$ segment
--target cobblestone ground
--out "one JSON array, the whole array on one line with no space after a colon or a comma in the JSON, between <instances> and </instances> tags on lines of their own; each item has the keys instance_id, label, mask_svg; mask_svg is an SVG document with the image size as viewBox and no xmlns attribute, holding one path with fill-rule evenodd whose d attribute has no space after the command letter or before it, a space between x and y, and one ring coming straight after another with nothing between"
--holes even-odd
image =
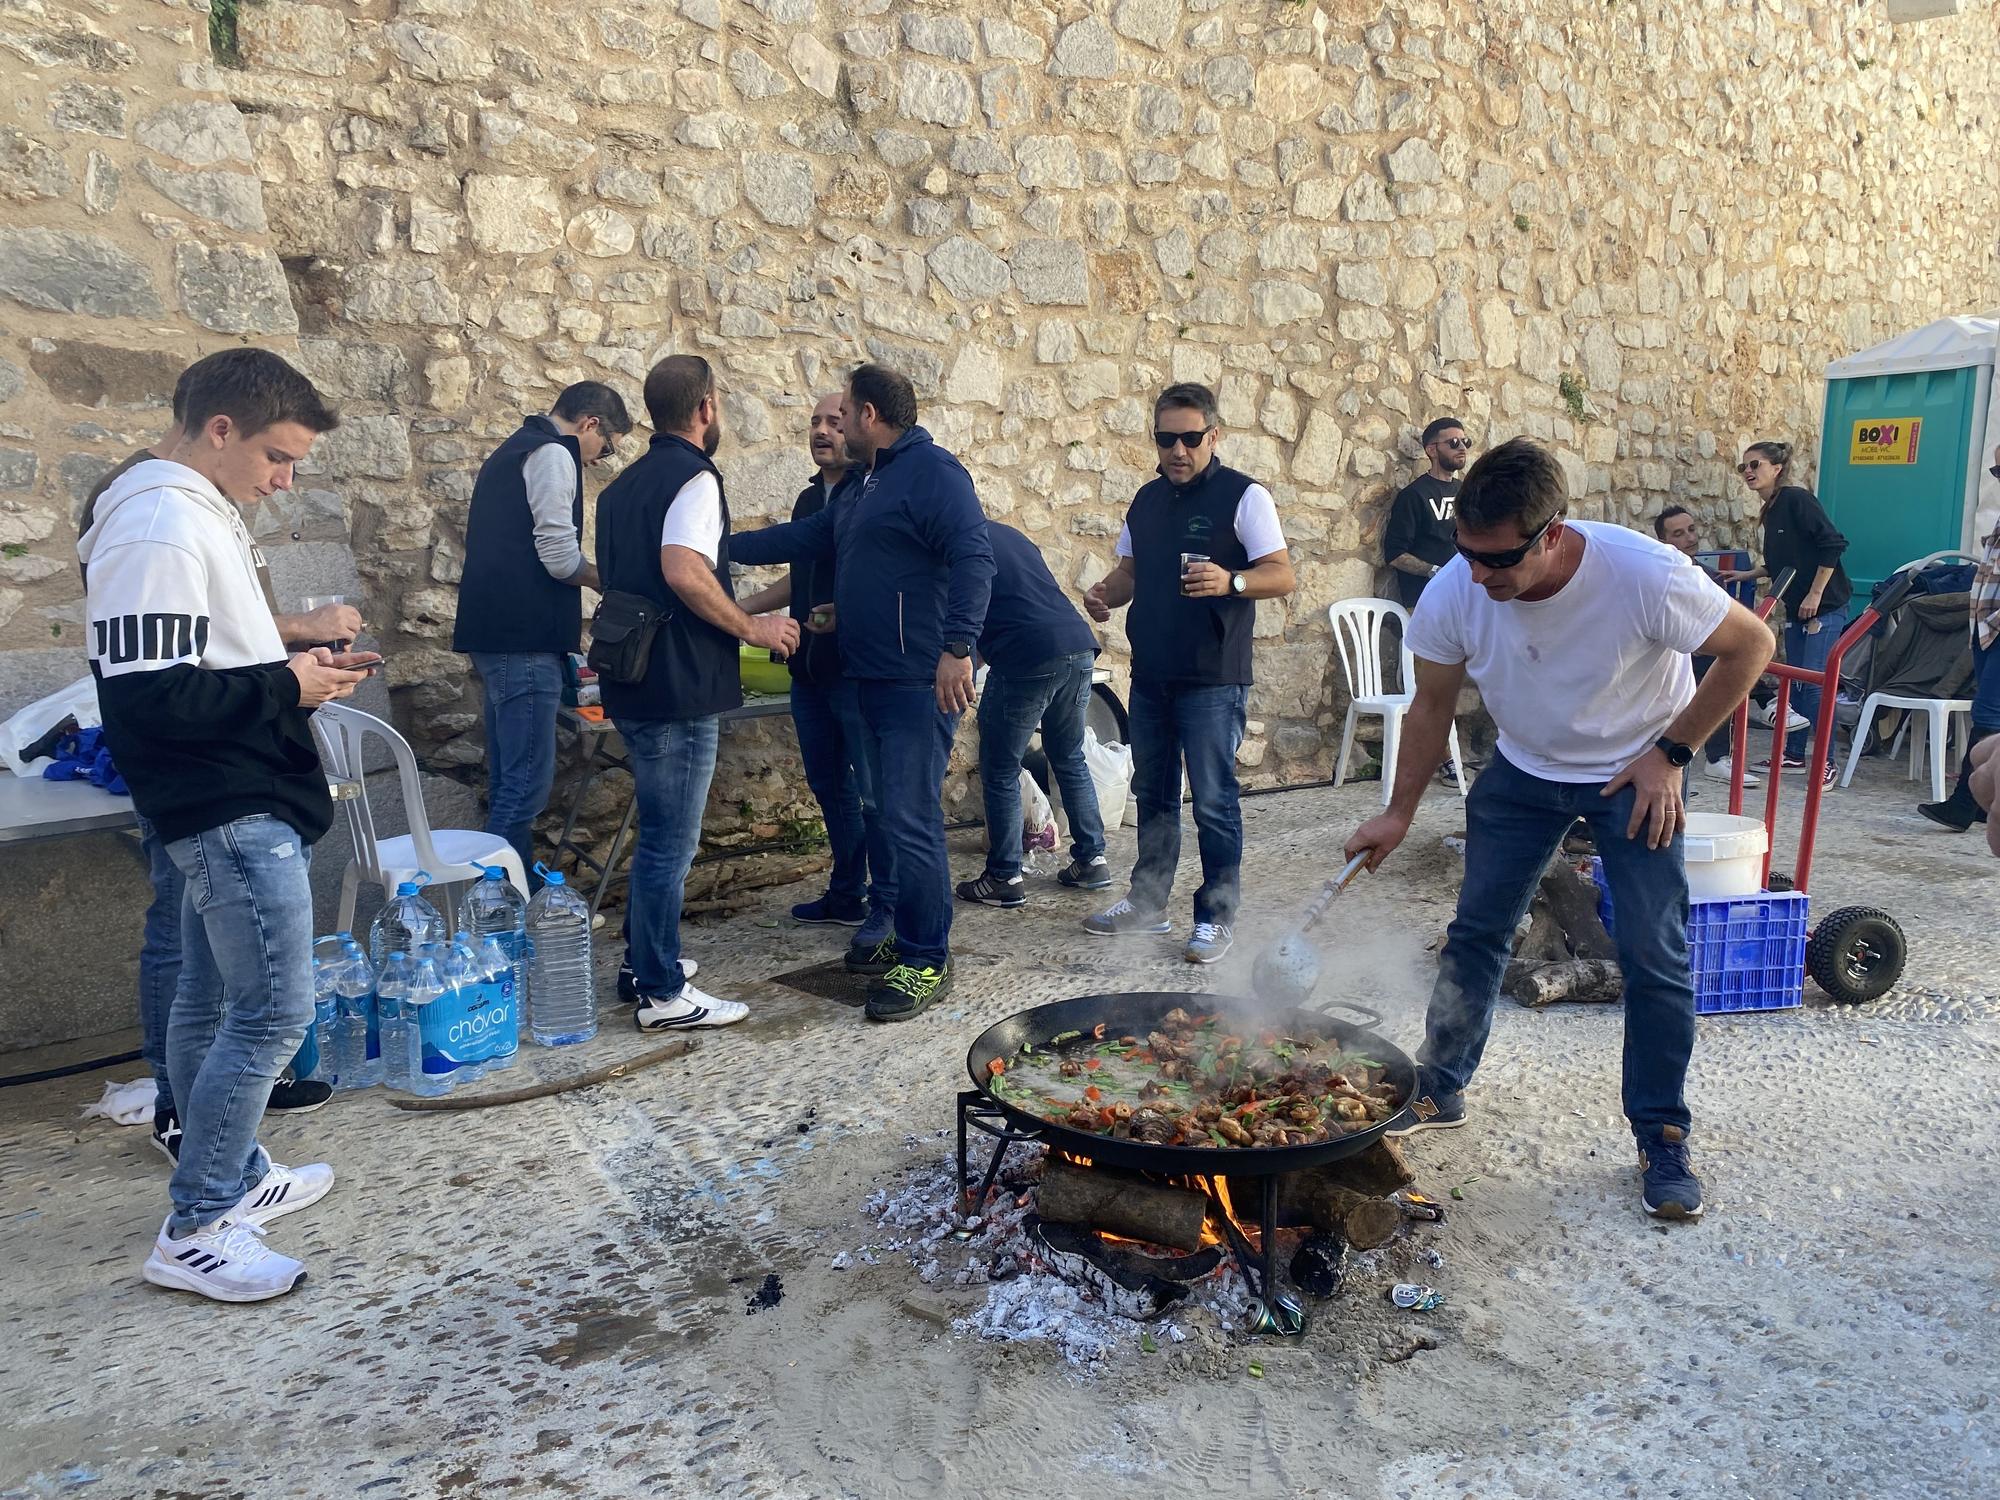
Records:
<instances>
[{"instance_id":1,"label":"cobblestone ground","mask_svg":"<svg viewBox=\"0 0 2000 1500\"><path fill-rule=\"evenodd\" d=\"M834 1271L833 1257L872 1238L861 1200L908 1167L943 1154L966 1043L992 1020L1041 999L1120 988L1229 988L1235 977L1182 965L1166 942L1097 943L1078 930L1079 899L1047 882L1021 912L960 911L958 991L928 1019L890 1030L774 978L832 954L839 939L779 920L798 890L772 893L752 915L691 933L705 984L752 1002L755 1017L682 1061L591 1091L467 1116L409 1116L366 1094L266 1129L280 1160L330 1159L342 1178L325 1204L275 1226L272 1243L307 1260L311 1278L286 1301L229 1309L145 1286L137 1271L165 1204L161 1163L139 1130L74 1123L104 1074L0 1093L0 1250L7 1262L0 1495L174 1496L1040 1496L1234 1492L1252 1496L1930 1497L1995 1493L1996 1133L1988 1095L2000 1056L2000 861L1914 818L1918 788L1878 765L1831 799L1813 886L1815 905L1875 903L1903 922L1913 949L1905 981L1879 1004L1704 1021L1692 1089L1711 1208L1704 1223L1667 1233L1643 1217L1615 1090L1620 1027L1614 1008L1501 1009L1467 1130L1412 1143L1426 1186L1464 1192L1438 1238L1447 1307L1419 1323L1360 1278L1295 1342L1229 1346L1199 1365L1132 1346L1078 1375L1044 1347L984 1345L948 1330L980 1291L922 1289L901 1257ZM1415 1047L1434 940L1451 908L1457 799L1435 792L1404 856L1346 896L1324 926L1332 994L1378 1004L1394 1040ZM1243 956L1284 926L1378 794L1367 785L1251 799ZM536 1055L507 1079L560 1074L650 1047L608 1006L602 1035L573 1055ZM772 1274L785 1292L775 1307L745 1312Z\"/></svg>"}]
</instances>

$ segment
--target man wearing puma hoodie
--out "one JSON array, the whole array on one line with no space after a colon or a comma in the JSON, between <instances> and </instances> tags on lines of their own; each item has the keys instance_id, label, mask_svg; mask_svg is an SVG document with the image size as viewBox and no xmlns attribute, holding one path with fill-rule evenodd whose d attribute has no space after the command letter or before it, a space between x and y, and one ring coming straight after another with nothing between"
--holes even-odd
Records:
<instances>
[{"instance_id":1,"label":"man wearing puma hoodie","mask_svg":"<svg viewBox=\"0 0 2000 1500\"><path fill-rule=\"evenodd\" d=\"M259 1301L291 1290L304 1267L261 1244L266 1224L325 1195L334 1175L323 1163L292 1169L274 1163L255 1141L271 1083L310 1025L312 913L306 851L330 826L331 807L307 718L320 703L349 695L366 674L356 659L314 649L288 658L259 582L257 553L239 510L291 484L293 467L337 420L307 379L273 354L206 371L189 382L181 427L166 455L135 464L102 494L78 550L86 575L87 642L108 744L135 799L187 883L182 915L183 965L168 1025L168 1073L182 1127L181 1151L169 1189L173 1207L143 1268L146 1280L225 1301Z\"/></svg>"}]
</instances>

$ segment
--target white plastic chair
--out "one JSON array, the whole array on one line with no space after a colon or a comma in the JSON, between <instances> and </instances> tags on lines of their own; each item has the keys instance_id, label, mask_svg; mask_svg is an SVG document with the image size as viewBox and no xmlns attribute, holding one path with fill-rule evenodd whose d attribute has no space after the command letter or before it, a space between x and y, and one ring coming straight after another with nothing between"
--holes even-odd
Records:
<instances>
[{"instance_id":1,"label":"white plastic chair","mask_svg":"<svg viewBox=\"0 0 2000 1500\"><path fill-rule=\"evenodd\" d=\"M357 794L337 804L345 815L355 854L343 873L336 931L351 930L360 885L365 881L382 887L386 897L399 884L425 871L439 887L479 879L487 865L501 866L516 889L527 895L526 873L517 852L499 835L476 830L432 829L428 823L414 754L407 742L388 722L339 703L326 703L313 714L310 721L328 777L356 784ZM410 833L386 838L377 837L367 794L365 740L370 734L385 741L393 754Z\"/></svg>"},{"instance_id":2,"label":"white plastic chair","mask_svg":"<svg viewBox=\"0 0 2000 1500\"><path fill-rule=\"evenodd\" d=\"M1385 806L1390 801L1397 768L1402 721L1414 698L1414 657L1405 640L1409 619L1408 611L1398 602L1374 598L1352 598L1328 606L1335 645L1345 673L1350 696L1334 778L1335 786L1343 784L1360 714L1378 715L1383 719L1382 787ZM1388 691L1383 679L1383 629L1391 618L1398 622L1398 644L1401 655L1401 692ZM1455 720L1449 730L1448 751L1461 797L1468 795Z\"/></svg>"},{"instance_id":3,"label":"white plastic chair","mask_svg":"<svg viewBox=\"0 0 2000 1500\"><path fill-rule=\"evenodd\" d=\"M1949 699L1870 693L1863 702L1840 785L1848 787L1865 745L1870 741L1876 713L1884 709L1906 710L1906 717L1889 749L1892 758L1899 753L1906 737L1909 743L1908 779L1921 780L1923 757L1929 750L1929 778L1933 802L1945 800L1948 769L1954 769L1962 761L1970 735L1972 702L1967 699ZM1944 549L1900 566L1895 573L1915 573L1933 564L1948 561L1979 563L1980 557L1957 549ZM1954 737L1953 720L1964 716ZM1956 758L1951 754L1956 739Z\"/></svg>"}]
</instances>

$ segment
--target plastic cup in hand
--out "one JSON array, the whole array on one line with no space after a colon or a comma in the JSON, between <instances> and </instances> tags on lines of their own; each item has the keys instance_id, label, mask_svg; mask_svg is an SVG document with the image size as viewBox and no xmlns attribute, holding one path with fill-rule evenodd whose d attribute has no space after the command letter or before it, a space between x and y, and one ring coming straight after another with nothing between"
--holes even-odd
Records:
<instances>
[{"instance_id":1,"label":"plastic cup in hand","mask_svg":"<svg viewBox=\"0 0 2000 1500\"><path fill-rule=\"evenodd\" d=\"M1185 579L1193 566L1208 563L1212 560L1208 555L1186 552L1180 554L1181 573L1184 593L1186 588Z\"/></svg>"},{"instance_id":2,"label":"plastic cup in hand","mask_svg":"<svg viewBox=\"0 0 2000 1500\"><path fill-rule=\"evenodd\" d=\"M346 596L338 595L326 595L324 596L305 596L303 600L304 613L310 614L323 607L331 605L343 605L348 602ZM352 644L351 640L337 639L323 643L336 652L346 652Z\"/></svg>"}]
</instances>

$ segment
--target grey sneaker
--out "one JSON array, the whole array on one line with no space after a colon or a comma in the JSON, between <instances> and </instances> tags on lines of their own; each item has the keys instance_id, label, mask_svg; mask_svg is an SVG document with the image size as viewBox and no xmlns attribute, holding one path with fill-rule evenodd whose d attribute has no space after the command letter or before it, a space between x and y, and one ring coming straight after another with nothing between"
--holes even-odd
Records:
<instances>
[{"instance_id":1,"label":"grey sneaker","mask_svg":"<svg viewBox=\"0 0 2000 1500\"><path fill-rule=\"evenodd\" d=\"M1466 1123L1463 1093L1435 1094L1420 1094L1392 1119L1384 1132L1387 1137L1401 1138L1427 1130L1458 1128Z\"/></svg>"},{"instance_id":2,"label":"grey sneaker","mask_svg":"<svg viewBox=\"0 0 2000 1500\"><path fill-rule=\"evenodd\" d=\"M1086 931L1094 935L1109 936L1144 934L1165 934L1172 929L1163 909L1144 914L1126 897L1104 911L1085 918L1082 924Z\"/></svg>"},{"instance_id":3,"label":"grey sneaker","mask_svg":"<svg viewBox=\"0 0 2000 1500\"><path fill-rule=\"evenodd\" d=\"M1075 859L1057 874L1058 882L1067 887L1096 891L1109 888L1112 882L1107 860L1102 854L1087 862Z\"/></svg>"},{"instance_id":4,"label":"grey sneaker","mask_svg":"<svg viewBox=\"0 0 2000 1500\"><path fill-rule=\"evenodd\" d=\"M1187 961L1200 964L1211 964L1217 962L1227 954L1233 942L1233 930L1229 924L1196 921L1184 953Z\"/></svg>"}]
</instances>

